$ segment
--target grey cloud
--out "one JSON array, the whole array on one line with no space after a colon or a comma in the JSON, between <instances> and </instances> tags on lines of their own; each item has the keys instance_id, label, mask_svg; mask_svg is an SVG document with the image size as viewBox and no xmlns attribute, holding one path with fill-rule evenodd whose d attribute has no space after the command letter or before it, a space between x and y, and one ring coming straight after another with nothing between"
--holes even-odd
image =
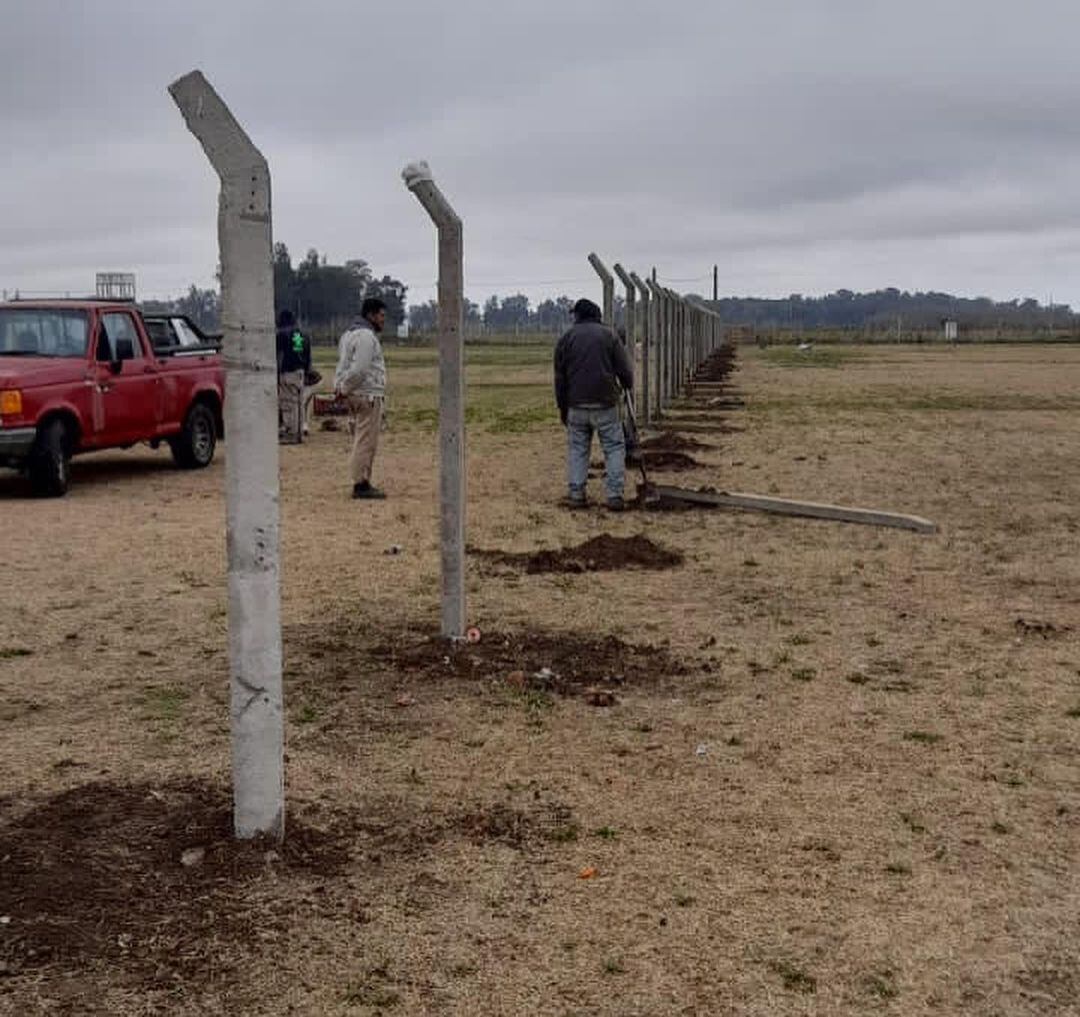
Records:
<instances>
[{"instance_id":1,"label":"grey cloud","mask_svg":"<svg viewBox=\"0 0 1080 1017\"><path fill-rule=\"evenodd\" d=\"M754 4L675 0L664 7L635 0L533 3L420 0L396 7L340 2L165 5L44 1L6 11L0 43L0 90L10 98L0 115L7 154L0 200L0 288L73 288L99 267L134 268L144 291L161 294L213 278L216 181L164 91L172 77L202 66L271 161L277 234L299 254L311 244L335 257L361 256L410 283L417 298L431 295L435 267L431 229L397 177L406 160L425 156L466 220L468 275L482 290L518 288L535 297L561 288L528 280L567 279L566 289L591 285L583 255L593 248L645 270L655 262L668 277L702 277L717 260L744 292L775 293L895 284L972 291L991 283L1003 298L1037 289L1080 304L1077 277L1080 136L1071 123L1080 95L1072 50L1080 14L1071 3L1033 0L1023 10L1001 0L887 4L877 0Z\"/></svg>"}]
</instances>

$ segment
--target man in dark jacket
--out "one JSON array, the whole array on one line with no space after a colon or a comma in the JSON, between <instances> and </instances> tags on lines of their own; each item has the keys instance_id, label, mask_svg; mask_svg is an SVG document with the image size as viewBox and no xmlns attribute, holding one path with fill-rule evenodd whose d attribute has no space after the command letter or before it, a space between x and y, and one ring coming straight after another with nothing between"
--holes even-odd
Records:
<instances>
[{"instance_id":1,"label":"man in dark jacket","mask_svg":"<svg viewBox=\"0 0 1080 1017\"><path fill-rule=\"evenodd\" d=\"M283 309L278 316L278 326L276 335L279 407L279 438L284 443L300 443L302 439L303 417L303 392L305 375L311 370L311 352L310 341L297 329L295 317L289 309Z\"/></svg>"},{"instance_id":2,"label":"man in dark jacket","mask_svg":"<svg viewBox=\"0 0 1080 1017\"><path fill-rule=\"evenodd\" d=\"M572 311L576 323L557 343L554 358L555 393L561 419L568 432L567 458L568 502L571 507L583 507L587 504L585 492L593 432L598 434L605 461L607 507L613 511L622 511L625 462L625 443L618 409L623 389L631 390L633 382L632 367L623 346L611 328L602 324L600 307L583 298L575 304Z\"/></svg>"}]
</instances>

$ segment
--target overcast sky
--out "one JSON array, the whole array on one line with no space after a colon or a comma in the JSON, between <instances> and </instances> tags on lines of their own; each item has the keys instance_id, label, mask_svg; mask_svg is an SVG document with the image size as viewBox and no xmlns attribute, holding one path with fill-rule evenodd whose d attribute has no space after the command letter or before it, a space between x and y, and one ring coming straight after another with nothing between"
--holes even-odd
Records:
<instances>
[{"instance_id":1,"label":"overcast sky","mask_svg":"<svg viewBox=\"0 0 1080 1017\"><path fill-rule=\"evenodd\" d=\"M586 255L591 250L687 292L707 292L716 262L722 294L782 296L890 286L1080 304L1080 7L1076 0L905 0L754 0L549 0L209 1L5 0L0 1L0 182L0 289L87 292L97 270L135 270L141 297L162 297L214 281L217 179L165 90L171 80L201 68L270 162L276 235L298 259L313 245L335 262L358 256L409 284L410 303L434 296L435 252L433 226L399 178L405 162L424 157L465 222L466 292L479 302L491 293L599 295Z\"/></svg>"}]
</instances>

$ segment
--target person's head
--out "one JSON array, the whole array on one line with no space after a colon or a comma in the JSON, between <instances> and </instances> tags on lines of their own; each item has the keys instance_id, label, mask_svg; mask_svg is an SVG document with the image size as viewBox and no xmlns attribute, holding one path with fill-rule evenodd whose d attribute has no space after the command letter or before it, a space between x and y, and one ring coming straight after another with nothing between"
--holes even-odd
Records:
<instances>
[{"instance_id":1,"label":"person's head","mask_svg":"<svg viewBox=\"0 0 1080 1017\"><path fill-rule=\"evenodd\" d=\"M384 301L378 298L372 297L364 299L361 309L361 317L368 322L376 333L381 332L385 326L386 314L386 305Z\"/></svg>"},{"instance_id":2,"label":"person's head","mask_svg":"<svg viewBox=\"0 0 1080 1017\"><path fill-rule=\"evenodd\" d=\"M602 313L600 307L593 302L585 298L581 298L573 305L572 314L576 323L589 322L600 322L602 319Z\"/></svg>"},{"instance_id":3,"label":"person's head","mask_svg":"<svg viewBox=\"0 0 1080 1017\"><path fill-rule=\"evenodd\" d=\"M292 311L286 308L281 310L278 315L277 323L279 328L291 328L295 326L296 320Z\"/></svg>"}]
</instances>

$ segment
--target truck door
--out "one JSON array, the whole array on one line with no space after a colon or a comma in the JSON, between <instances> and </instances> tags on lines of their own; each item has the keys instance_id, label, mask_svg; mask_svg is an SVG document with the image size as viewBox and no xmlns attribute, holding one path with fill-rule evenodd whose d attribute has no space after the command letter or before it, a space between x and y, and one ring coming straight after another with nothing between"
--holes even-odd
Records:
<instances>
[{"instance_id":1,"label":"truck door","mask_svg":"<svg viewBox=\"0 0 1080 1017\"><path fill-rule=\"evenodd\" d=\"M127 444L153 437L158 433L161 417L160 377L154 358L148 356L131 312L106 312L101 315L96 340L96 376L103 406L103 444Z\"/></svg>"}]
</instances>

